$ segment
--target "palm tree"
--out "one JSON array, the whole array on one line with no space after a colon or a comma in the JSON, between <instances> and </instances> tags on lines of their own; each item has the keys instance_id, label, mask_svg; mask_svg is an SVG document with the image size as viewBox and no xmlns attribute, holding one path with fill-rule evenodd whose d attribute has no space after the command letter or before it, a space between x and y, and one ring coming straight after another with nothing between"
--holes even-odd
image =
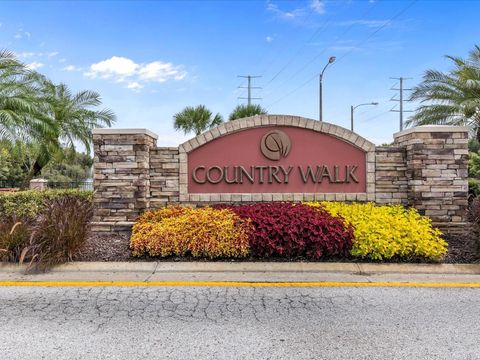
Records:
<instances>
[{"instance_id":1,"label":"palm tree","mask_svg":"<svg viewBox=\"0 0 480 360\"><path fill-rule=\"evenodd\" d=\"M25 65L15 59L14 54L5 50L0 50L0 140L9 141L29 141L53 134L54 123L40 111L41 99L39 95L40 85L38 80L41 76L38 73L28 70Z\"/></svg>"},{"instance_id":2,"label":"palm tree","mask_svg":"<svg viewBox=\"0 0 480 360\"><path fill-rule=\"evenodd\" d=\"M431 124L458 125L470 126L476 135L476 138L480 140L480 46L476 45L469 55L467 60L457 57L447 56L454 64L454 68L447 73L433 70L427 70L424 75L422 83L415 87L410 98L412 100L419 100L421 104L416 110L416 114L408 120L407 125L427 125Z\"/></svg>"},{"instance_id":3,"label":"palm tree","mask_svg":"<svg viewBox=\"0 0 480 360\"><path fill-rule=\"evenodd\" d=\"M66 84L55 85L47 79L43 79L41 92L42 104L41 108L43 113L54 123L55 130L52 136L47 136L37 141L38 149L37 158L32 168L31 175L35 176L40 174L42 169L62 148L67 147L74 149L76 143L81 143L90 154L91 147L92 131L94 128L109 127L115 122L116 118L115 114L109 109L96 110L96 108L101 105L101 100L100 95L96 92L86 90L73 94Z\"/></svg>"},{"instance_id":4,"label":"palm tree","mask_svg":"<svg viewBox=\"0 0 480 360\"><path fill-rule=\"evenodd\" d=\"M193 132L197 135L201 134L201 133L222 123L224 118L218 113L212 118L212 112L203 105L199 105L196 107L186 107L180 112L174 115L174 128L177 130L183 130L185 134Z\"/></svg>"},{"instance_id":5,"label":"palm tree","mask_svg":"<svg viewBox=\"0 0 480 360\"><path fill-rule=\"evenodd\" d=\"M236 119L248 117L256 115L262 115L267 114L267 111L259 105L237 105L230 115L229 118L230 121Z\"/></svg>"}]
</instances>

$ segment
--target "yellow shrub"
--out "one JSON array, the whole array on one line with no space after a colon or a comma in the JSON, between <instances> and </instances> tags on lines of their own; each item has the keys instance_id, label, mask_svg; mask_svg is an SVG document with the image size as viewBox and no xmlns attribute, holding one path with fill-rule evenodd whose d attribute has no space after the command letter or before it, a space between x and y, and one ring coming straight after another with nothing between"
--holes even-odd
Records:
<instances>
[{"instance_id":1,"label":"yellow shrub","mask_svg":"<svg viewBox=\"0 0 480 360\"><path fill-rule=\"evenodd\" d=\"M131 242L131 247L135 256L141 256L147 253L151 256L159 256L163 257L172 255L215 258L220 257L243 257L248 255L249 251L248 235L250 228L250 221L242 219L229 209L213 209L209 207L196 209L187 207L168 207L153 211L147 212L140 217L133 227Z\"/></svg>"},{"instance_id":2,"label":"yellow shrub","mask_svg":"<svg viewBox=\"0 0 480 360\"><path fill-rule=\"evenodd\" d=\"M351 252L353 256L378 260L389 259L396 256L401 257L419 256L438 261L447 253L447 244L441 237L441 232L432 226L430 218L419 215L417 210L413 208L407 209L400 205L377 205L373 203L360 203L326 202L307 202L311 206L322 207L332 215L342 217L346 223L353 226L355 236Z\"/></svg>"}]
</instances>

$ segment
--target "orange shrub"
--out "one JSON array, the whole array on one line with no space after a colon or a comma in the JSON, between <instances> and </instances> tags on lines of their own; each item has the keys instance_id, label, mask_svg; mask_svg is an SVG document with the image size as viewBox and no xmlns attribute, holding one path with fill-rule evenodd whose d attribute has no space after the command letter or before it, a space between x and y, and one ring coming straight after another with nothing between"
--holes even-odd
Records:
<instances>
[{"instance_id":1,"label":"orange shrub","mask_svg":"<svg viewBox=\"0 0 480 360\"><path fill-rule=\"evenodd\" d=\"M241 218L229 209L213 209L209 207L195 209L187 207L167 207L157 210L147 212L140 217L133 227L131 242L131 247L134 256L141 256L147 253L151 256L159 256L163 257L172 255L215 258L222 257L246 257L249 253L248 235L251 228L250 220Z\"/></svg>"}]
</instances>

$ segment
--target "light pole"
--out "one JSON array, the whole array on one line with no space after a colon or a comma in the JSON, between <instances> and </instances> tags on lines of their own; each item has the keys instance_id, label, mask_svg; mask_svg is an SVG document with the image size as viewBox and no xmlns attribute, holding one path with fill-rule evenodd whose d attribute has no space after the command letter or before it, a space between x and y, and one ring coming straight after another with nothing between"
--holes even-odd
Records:
<instances>
[{"instance_id":1,"label":"light pole","mask_svg":"<svg viewBox=\"0 0 480 360\"><path fill-rule=\"evenodd\" d=\"M328 61L328 62L325 66L320 74L319 79L319 121L323 121L323 108L322 104L323 100L322 95L322 87L323 75L327 67L334 62L335 62L336 58L335 56L331 56Z\"/></svg>"},{"instance_id":2,"label":"light pole","mask_svg":"<svg viewBox=\"0 0 480 360\"><path fill-rule=\"evenodd\" d=\"M354 110L359 107L362 106L372 105L374 106L378 105L378 102L372 102L370 103L364 103L354 106L352 104L351 109L351 130L353 133L354 129Z\"/></svg>"}]
</instances>

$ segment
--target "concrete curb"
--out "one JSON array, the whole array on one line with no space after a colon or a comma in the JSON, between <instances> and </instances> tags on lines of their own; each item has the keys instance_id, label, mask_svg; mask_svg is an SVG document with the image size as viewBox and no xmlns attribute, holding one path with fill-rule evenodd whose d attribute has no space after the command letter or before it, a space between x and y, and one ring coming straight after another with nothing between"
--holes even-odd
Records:
<instances>
[{"instance_id":1,"label":"concrete curb","mask_svg":"<svg viewBox=\"0 0 480 360\"><path fill-rule=\"evenodd\" d=\"M109 272L172 273L219 273L223 272L228 273L270 273L338 273L361 274L365 275L372 274L470 274L480 274L480 264L411 264L383 263L379 264L373 263L343 263L337 262L327 263L305 262L153 262L139 262L73 262L57 266L49 272L54 273L95 272ZM26 266L22 265L0 262L0 273L23 272Z\"/></svg>"}]
</instances>

